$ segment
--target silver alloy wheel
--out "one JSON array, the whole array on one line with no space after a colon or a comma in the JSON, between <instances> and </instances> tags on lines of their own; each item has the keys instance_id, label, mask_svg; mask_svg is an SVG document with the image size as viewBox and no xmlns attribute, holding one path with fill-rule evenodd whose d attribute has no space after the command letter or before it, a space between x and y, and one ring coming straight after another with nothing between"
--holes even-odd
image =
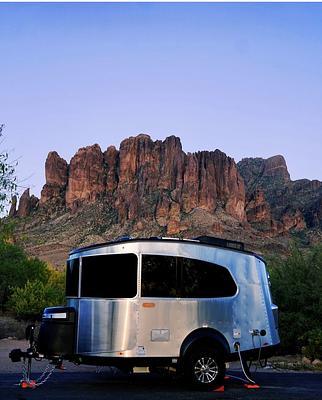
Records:
<instances>
[{"instance_id":1,"label":"silver alloy wheel","mask_svg":"<svg viewBox=\"0 0 322 400\"><path fill-rule=\"evenodd\" d=\"M215 359L211 357L207 356L204 356L197 360L194 367L194 371L195 377L197 381L203 384L208 384L214 381L216 378L218 374L219 370L218 365Z\"/></svg>"}]
</instances>

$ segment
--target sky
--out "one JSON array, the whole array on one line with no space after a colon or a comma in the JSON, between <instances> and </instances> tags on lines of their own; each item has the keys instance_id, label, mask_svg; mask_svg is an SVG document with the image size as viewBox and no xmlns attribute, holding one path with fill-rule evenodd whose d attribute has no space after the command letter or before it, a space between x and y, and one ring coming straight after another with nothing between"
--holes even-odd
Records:
<instances>
[{"instance_id":1,"label":"sky","mask_svg":"<svg viewBox=\"0 0 322 400\"><path fill-rule=\"evenodd\" d=\"M0 146L0 150L8 150L12 160L18 159L17 173L20 191L29 186L32 193L38 196L45 181L44 166L48 152L55 150L68 161L80 147L98 143L103 151L113 143L117 148L124 138L142 133L150 134L153 140L164 139L170 135L180 136L185 152L219 149L238 161L245 157L268 157L278 154L284 155L292 179L322 179L322 4L288 3L192 3L0 3L0 123L5 124L5 140Z\"/></svg>"}]
</instances>

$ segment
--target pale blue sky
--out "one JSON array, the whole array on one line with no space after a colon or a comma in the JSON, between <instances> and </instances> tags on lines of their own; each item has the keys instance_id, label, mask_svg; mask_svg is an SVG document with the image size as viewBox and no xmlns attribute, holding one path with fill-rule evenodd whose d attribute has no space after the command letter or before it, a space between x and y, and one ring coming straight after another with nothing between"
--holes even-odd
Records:
<instances>
[{"instance_id":1,"label":"pale blue sky","mask_svg":"<svg viewBox=\"0 0 322 400\"><path fill-rule=\"evenodd\" d=\"M306 178L322 180L322 4L226 4L210 3L199 4L136 3L1 4L0 8L0 122L6 124L4 146L12 151L12 158L20 157L18 170L19 180L27 179L21 185L32 187L32 192L38 195L44 182L44 162L49 151L56 150L68 161L79 147L99 143L103 151L110 143L119 146L121 139L144 132L149 133L154 140L174 134L181 137L184 151L220 149L237 161L244 157L268 157L277 153L285 156L292 179Z\"/></svg>"}]
</instances>

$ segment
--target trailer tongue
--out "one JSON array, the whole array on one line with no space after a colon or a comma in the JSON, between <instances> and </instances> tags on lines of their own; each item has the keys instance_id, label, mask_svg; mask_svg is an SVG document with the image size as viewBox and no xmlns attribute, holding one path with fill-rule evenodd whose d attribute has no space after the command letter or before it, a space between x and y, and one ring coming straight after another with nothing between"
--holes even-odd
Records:
<instances>
[{"instance_id":1,"label":"trailer tongue","mask_svg":"<svg viewBox=\"0 0 322 400\"><path fill-rule=\"evenodd\" d=\"M13 362L23 362L22 369L22 378L19 383L22 389L29 388L33 389L45 383L50 377L56 367L62 363L62 359L57 358L50 361L48 363L42 374L35 380L31 378L32 366L32 360L34 359L38 361L44 359L44 355L39 353L36 347L35 340L35 325L29 325L26 329L26 339L29 340L29 346L27 350L23 351L20 349L15 349L10 352L9 357Z\"/></svg>"}]
</instances>

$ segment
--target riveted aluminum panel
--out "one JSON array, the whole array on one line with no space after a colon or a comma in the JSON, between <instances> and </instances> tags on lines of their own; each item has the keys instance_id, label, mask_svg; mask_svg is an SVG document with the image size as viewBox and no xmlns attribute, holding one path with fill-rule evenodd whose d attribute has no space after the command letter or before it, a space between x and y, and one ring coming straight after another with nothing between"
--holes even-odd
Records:
<instances>
[{"instance_id":1,"label":"riveted aluminum panel","mask_svg":"<svg viewBox=\"0 0 322 400\"><path fill-rule=\"evenodd\" d=\"M112 352L121 352L133 349L136 344L137 308L135 301L129 300L81 299L79 303L79 322L77 348L77 354L106 355Z\"/></svg>"}]
</instances>

